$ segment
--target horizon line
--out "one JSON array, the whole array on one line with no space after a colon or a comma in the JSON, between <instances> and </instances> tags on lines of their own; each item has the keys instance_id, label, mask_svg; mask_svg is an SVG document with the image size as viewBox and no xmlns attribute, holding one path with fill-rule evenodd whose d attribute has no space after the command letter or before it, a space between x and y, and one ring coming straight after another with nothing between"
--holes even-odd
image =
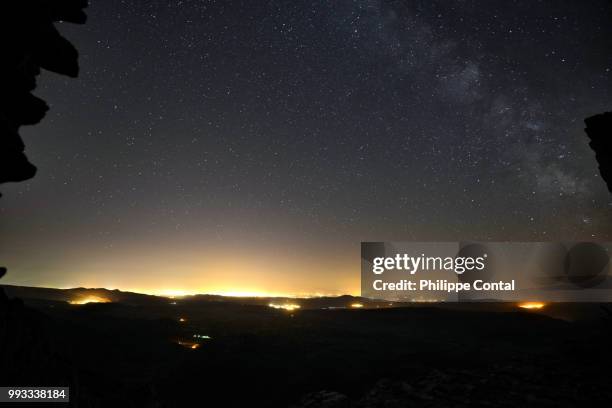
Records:
<instances>
[{"instance_id":1,"label":"horizon line","mask_svg":"<svg viewBox=\"0 0 612 408\"><path fill-rule=\"evenodd\" d=\"M9 284L0 283L0 286L9 286L25 288L64 290L74 290L78 289L91 290L98 290L117 291L125 293L131 293L149 296L159 297L171 299L184 297L203 296L214 296L238 298L279 298L302 299L316 298L335 297L349 296L354 297L364 297L359 294L343 293L314 293L292 294L271 293L267 294L255 291L254 292L242 291L195 292L186 292L178 290L172 290L157 292L153 292L134 289L125 289L101 287L88 287L84 286L66 287L41 286L31 285ZM174 295L168 292L176 292Z\"/></svg>"}]
</instances>

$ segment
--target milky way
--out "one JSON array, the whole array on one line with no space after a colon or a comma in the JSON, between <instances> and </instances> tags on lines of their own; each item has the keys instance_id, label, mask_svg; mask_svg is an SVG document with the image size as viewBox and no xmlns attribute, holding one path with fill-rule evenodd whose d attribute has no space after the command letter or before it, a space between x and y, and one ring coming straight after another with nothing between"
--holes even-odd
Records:
<instances>
[{"instance_id":1,"label":"milky way","mask_svg":"<svg viewBox=\"0 0 612 408\"><path fill-rule=\"evenodd\" d=\"M86 27L60 26L81 52L82 73L76 84L47 73L40 77L38 93L53 107L43 124L23 131L31 161L40 168L34 181L3 188L1 254L15 283L62 285L93 284L123 286L122 276L132 273L131 288L146 274L151 286L173 283L151 270L158 264L195 284L206 290L217 275L209 269L185 266L212 245L238 255L245 246L270 256L304 256L299 271L266 269L252 286L264 287L271 278L292 280L305 290L344 290L358 279L358 243L363 240L604 240L612 238L611 201L583 131L585 117L612 109L612 8L607 1L291 1L185 1L141 2L108 0L92 2ZM145 257L150 263L146 272L135 272L132 265Z\"/></svg>"}]
</instances>

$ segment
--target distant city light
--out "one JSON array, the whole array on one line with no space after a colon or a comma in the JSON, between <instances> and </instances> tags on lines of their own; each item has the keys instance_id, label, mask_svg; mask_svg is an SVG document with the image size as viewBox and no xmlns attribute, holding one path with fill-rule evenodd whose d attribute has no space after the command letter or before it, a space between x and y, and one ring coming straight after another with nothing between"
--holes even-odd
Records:
<instances>
[{"instance_id":1,"label":"distant city light","mask_svg":"<svg viewBox=\"0 0 612 408\"><path fill-rule=\"evenodd\" d=\"M545 303L541 302L525 302L519 304L518 307L525 309L542 309L545 305Z\"/></svg>"},{"instance_id":2,"label":"distant city light","mask_svg":"<svg viewBox=\"0 0 612 408\"><path fill-rule=\"evenodd\" d=\"M177 343L179 345L186 348L191 349L197 349L201 346L200 343L188 341L184 341L178 340Z\"/></svg>"},{"instance_id":3,"label":"distant city light","mask_svg":"<svg viewBox=\"0 0 612 408\"><path fill-rule=\"evenodd\" d=\"M212 338L211 337L207 335L194 334L193 337L195 338L208 340Z\"/></svg>"},{"instance_id":4,"label":"distant city light","mask_svg":"<svg viewBox=\"0 0 612 408\"><path fill-rule=\"evenodd\" d=\"M184 290L176 289L165 289L157 292L156 295L164 296L170 299L182 298L183 297L189 296L192 294Z\"/></svg>"},{"instance_id":5,"label":"distant city light","mask_svg":"<svg viewBox=\"0 0 612 408\"><path fill-rule=\"evenodd\" d=\"M81 305L91 303L108 303L112 302L108 299L97 296L86 296L88 297L84 297L69 301L70 304L75 305Z\"/></svg>"},{"instance_id":6,"label":"distant city light","mask_svg":"<svg viewBox=\"0 0 612 408\"><path fill-rule=\"evenodd\" d=\"M283 309L289 311L293 311L297 309L300 309L301 306L297 304L277 304L272 303L268 304L269 307L277 309Z\"/></svg>"},{"instance_id":7,"label":"distant city light","mask_svg":"<svg viewBox=\"0 0 612 408\"><path fill-rule=\"evenodd\" d=\"M359 303L353 303L349 306L352 308L363 308L364 306L363 304Z\"/></svg>"}]
</instances>

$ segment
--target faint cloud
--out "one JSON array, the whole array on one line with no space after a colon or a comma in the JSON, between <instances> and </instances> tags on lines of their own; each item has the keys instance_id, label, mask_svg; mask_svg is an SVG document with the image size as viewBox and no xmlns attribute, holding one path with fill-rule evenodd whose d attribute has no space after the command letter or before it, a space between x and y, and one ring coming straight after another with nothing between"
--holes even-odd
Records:
<instances>
[{"instance_id":1,"label":"faint cloud","mask_svg":"<svg viewBox=\"0 0 612 408\"><path fill-rule=\"evenodd\" d=\"M534 170L535 171L536 183L539 191L547 193L562 193L567 195L582 194L587 193L589 190L586 181L564 170L558 164L551 164L544 166L540 164L536 164Z\"/></svg>"},{"instance_id":2,"label":"faint cloud","mask_svg":"<svg viewBox=\"0 0 612 408\"><path fill-rule=\"evenodd\" d=\"M482 97L481 86L481 72L478 64L469 60L464 66L453 66L451 72L440 77L441 86L450 97L457 101L468 103L474 102Z\"/></svg>"}]
</instances>

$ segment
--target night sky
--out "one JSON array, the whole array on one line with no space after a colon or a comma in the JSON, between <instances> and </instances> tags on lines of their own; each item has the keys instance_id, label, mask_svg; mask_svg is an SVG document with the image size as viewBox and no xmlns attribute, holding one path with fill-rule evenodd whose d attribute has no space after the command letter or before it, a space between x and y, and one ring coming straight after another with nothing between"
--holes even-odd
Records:
<instances>
[{"instance_id":1,"label":"night sky","mask_svg":"<svg viewBox=\"0 0 612 408\"><path fill-rule=\"evenodd\" d=\"M52 109L40 125L22 130L30 159L40 170L33 181L3 187L0 254L9 271L4 283L60 287L107 287L158 293L192 292L301 294L359 292L359 241L385 240L612 240L612 203L583 130L583 118L612 109L612 7L608 1L266 1L92 1L86 26L60 25L60 30L80 49L81 75L76 81L44 72L35 93L48 101Z\"/></svg>"}]
</instances>

